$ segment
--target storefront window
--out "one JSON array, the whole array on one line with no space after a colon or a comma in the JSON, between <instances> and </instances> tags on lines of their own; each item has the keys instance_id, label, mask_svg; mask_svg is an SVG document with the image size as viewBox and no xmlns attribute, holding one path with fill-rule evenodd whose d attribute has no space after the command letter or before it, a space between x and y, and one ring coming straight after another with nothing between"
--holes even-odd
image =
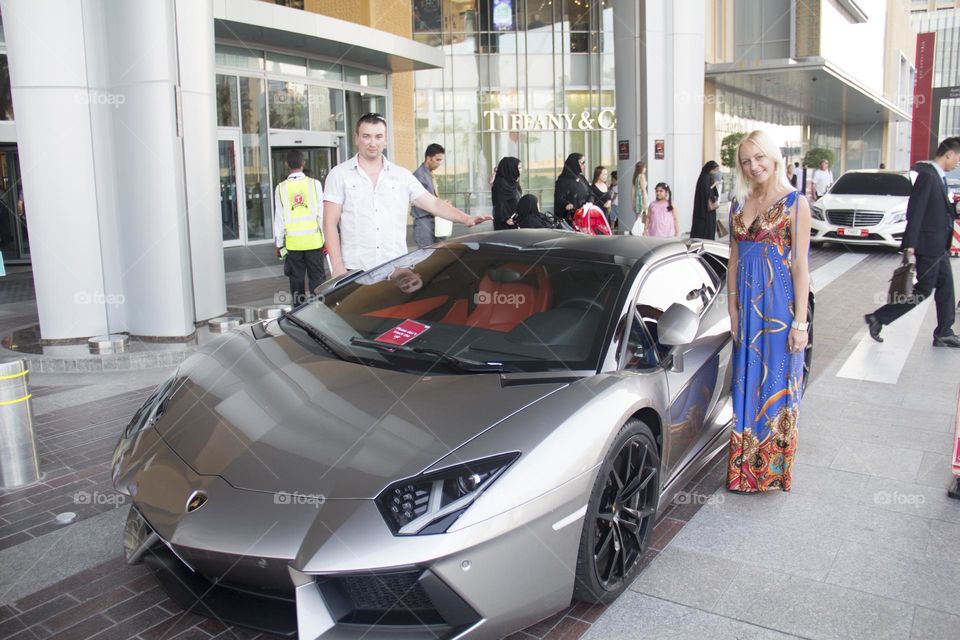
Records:
<instances>
[{"instance_id":1,"label":"storefront window","mask_svg":"<svg viewBox=\"0 0 960 640\"><path fill-rule=\"evenodd\" d=\"M344 131L344 117L343 90L314 85L307 85L309 107L310 129L316 131Z\"/></svg>"},{"instance_id":2,"label":"storefront window","mask_svg":"<svg viewBox=\"0 0 960 640\"><path fill-rule=\"evenodd\" d=\"M245 48L222 45L216 45L215 52L215 64L218 66L225 66L263 71L264 67L263 52L258 50L253 50Z\"/></svg>"},{"instance_id":3,"label":"storefront window","mask_svg":"<svg viewBox=\"0 0 960 640\"><path fill-rule=\"evenodd\" d=\"M268 239L272 237L272 227L269 167L269 151L267 145L267 113L264 80L260 78L240 77L240 114L242 138L244 184L246 191L247 236L249 240Z\"/></svg>"},{"instance_id":4,"label":"storefront window","mask_svg":"<svg viewBox=\"0 0 960 640\"><path fill-rule=\"evenodd\" d=\"M308 116L308 102L306 90L306 85L302 83L271 80L268 82L269 92L269 100L270 128L277 129L309 129Z\"/></svg>"},{"instance_id":5,"label":"storefront window","mask_svg":"<svg viewBox=\"0 0 960 640\"><path fill-rule=\"evenodd\" d=\"M216 81L217 111L217 125L221 127L239 127L239 112L237 82L237 77L228 75L216 74Z\"/></svg>"},{"instance_id":6,"label":"storefront window","mask_svg":"<svg viewBox=\"0 0 960 640\"><path fill-rule=\"evenodd\" d=\"M440 37L447 60L443 70L415 71L415 100L418 150L433 142L443 144L448 152L437 182L444 197L477 213L489 213L489 179L498 161L505 156L519 157L524 167L520 181L525 191L540 197L542 209L552 210L553 184L567 154L576 151L586 154L591 167L616 163L614 100L613 12L611 0L516 0L509 3L509 19L501 4L491 0L457 2L437 1ZM592 124L581 128L577 123L584 110ZM494 17L496 3L504 17L498 22ZM604 108L610 109L599 124L598 115ZM415 8L424 9L428 3L414 1ZM424 22L419 28L425 30L430 23ZM505 28L494 29L495 21Z\"/></svg>"}]
</instances>

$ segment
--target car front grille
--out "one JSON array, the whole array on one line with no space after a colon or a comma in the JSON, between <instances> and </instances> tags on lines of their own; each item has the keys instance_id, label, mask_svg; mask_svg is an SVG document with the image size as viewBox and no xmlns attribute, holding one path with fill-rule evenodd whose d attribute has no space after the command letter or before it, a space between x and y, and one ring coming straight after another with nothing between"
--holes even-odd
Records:
<instances>
[{"instance_id":1,"label":"car front grille","mask_svg":"<svg viewBox=\"0 0 960 640\"><path fill-rule=\"evenodd\" d=\"M398 607L412 611L432 610L433 603L418 583L419 571L400 573L347 576L341 579L341 584L356 609L371 609L388 610Z\"/></svg>"},{"instance_id":2,"label":"car front grille","mask_svg":"<svg viewBox=\"0 0 960 640\"><path fill-rule=\"evenodd\" d=\"M884 213L872 211L844 210L831 210L827 212L827 219L830 224L843 227L868 227L877 225L882 221Z\"/></svg>"},{"instance_id":3,"label":"car front grille","mask_svg":"<svg viewBox=\"0 0 960 640\"><path fill-rule=\"evenodd\" d=\"M338 624L378 627L390 626L405 627L428 627L434 630L436 638L451 637L480 619L479 615L457 594L430 570L417 567L402 569L349 574L317 576L317 585L329 610Z\"/></svg>"}]
</instances>

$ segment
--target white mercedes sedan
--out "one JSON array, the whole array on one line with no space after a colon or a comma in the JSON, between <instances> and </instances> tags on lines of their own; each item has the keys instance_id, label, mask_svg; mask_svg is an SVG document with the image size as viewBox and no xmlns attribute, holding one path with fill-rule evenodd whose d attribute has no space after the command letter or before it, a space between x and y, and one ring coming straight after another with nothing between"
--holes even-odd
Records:
<instances>
[{"instance_id":1,"label":"white mercedes sedan","mask_svg":"<svg viewBox=\"0 0 960 640\"><path fill-rule=\"evenodd\" d=\"M811 205L812 222L811 240L814 244L827 242L881 246L899 248L906 225L906 213L908 200L916 172L908 171L854 170L845 173L833 184L828 193Z\"/></svg>"}]
</instances>

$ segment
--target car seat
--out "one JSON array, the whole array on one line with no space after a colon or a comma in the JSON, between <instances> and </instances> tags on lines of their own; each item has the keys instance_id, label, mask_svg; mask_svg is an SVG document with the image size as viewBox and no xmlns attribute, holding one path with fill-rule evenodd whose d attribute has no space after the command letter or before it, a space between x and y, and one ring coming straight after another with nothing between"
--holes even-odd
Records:
<instances>
[{"instance_id":1,"label":"car seat","mask_svg":"<svg viewBox=\"0 0 960 640\"><path fill-rule=\"evenodd\" d=\"M534 267L523 264L505 264L488 270L482 278L473 301L474 307L465 318L464 325L504 332L509 331L534 314L543 312L550 308L552 297L552 288L545 269L542 265Z\"/></svg>"}]
</instances>

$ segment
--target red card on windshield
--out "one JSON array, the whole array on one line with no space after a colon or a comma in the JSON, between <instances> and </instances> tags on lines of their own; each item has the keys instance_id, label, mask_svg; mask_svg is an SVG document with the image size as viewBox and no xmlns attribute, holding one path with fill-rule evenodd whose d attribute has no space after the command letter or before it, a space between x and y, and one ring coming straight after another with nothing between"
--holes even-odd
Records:
<instances>
[{"instance_id":1,"label":"red card on windshield","mask_svg":"<svg viewBox=\"0 0 960 640\"><path fill-rule=\"evenodd\" d=\"M378 342L400 346L405 344L430 329L430 326L409 319L402 322L398 325L382 334L374 339Z\"/></svg>"}]
</instances>

